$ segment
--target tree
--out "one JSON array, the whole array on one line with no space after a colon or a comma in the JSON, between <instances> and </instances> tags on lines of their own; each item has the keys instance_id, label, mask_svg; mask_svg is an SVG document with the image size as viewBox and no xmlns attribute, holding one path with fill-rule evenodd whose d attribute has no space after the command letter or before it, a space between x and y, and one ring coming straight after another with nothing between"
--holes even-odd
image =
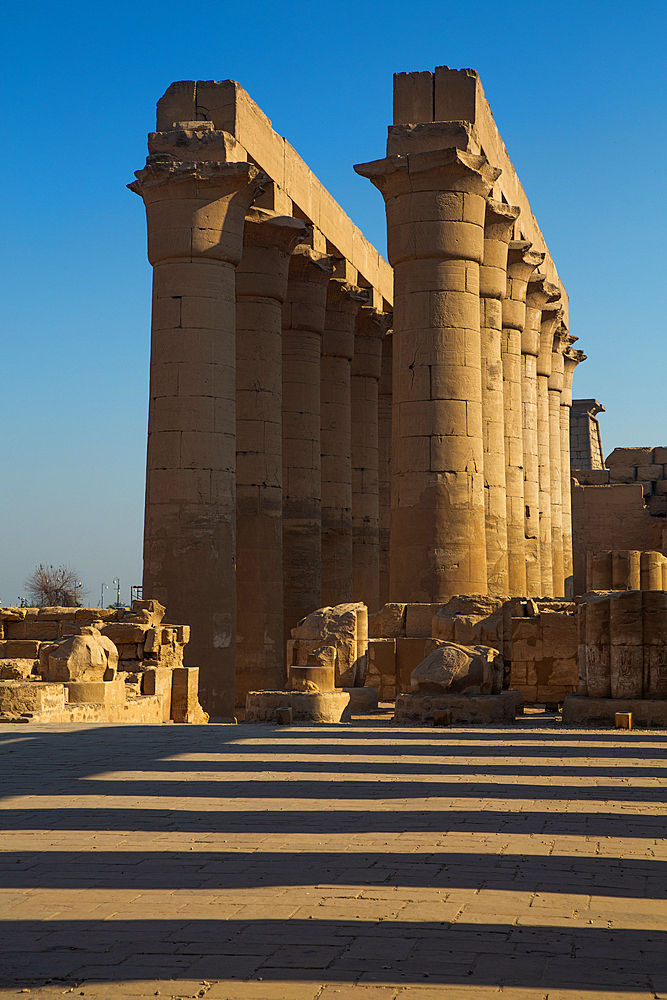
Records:
<instances>
[{"instance_id":1,"label":"tree","mask_svg":"<svg viewBox=\"0 0 667 1000\"><path fill-rule=\"evenodd\" d=\"M73 607L79 605L79 600L81 583L78 578L78 573L70 567L62 566L57 567L40 564L26 581L25 585L28 595L40 606L59 607Z\"/></svg>"}]
</instances>

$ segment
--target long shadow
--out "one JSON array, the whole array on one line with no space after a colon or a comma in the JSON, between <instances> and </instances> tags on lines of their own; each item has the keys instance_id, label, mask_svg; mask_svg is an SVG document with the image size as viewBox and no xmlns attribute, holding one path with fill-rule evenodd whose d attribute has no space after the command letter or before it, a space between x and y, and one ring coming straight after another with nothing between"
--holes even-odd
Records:
<instances>
[{"instance_id":1,"label":"long shadow","mask_svg":"<svg viewBox=\"0 0 667 1000\"><path fill-rule=\"evenodd\" d=\"M665 830L665 816L655 815L535 811L487 810L353 810L337 809L329 811L302 809L236 811L181 809L119 808L9 808L0 810L0 830L91 830L220 833L233 832L273 834L394 833L502 832L508 834L572 835L602 838L612 837L646 839L662 838Z\"/></svg>"},{"instance_id":2,"label":"long shadow","mask_svg":"<svg viewBox=\"0 0 667 1000\"><path fill-rule=\"evenodd\" d=\"M70 888L129 889L136 891L195 889L205 889L213 894L232 888L255 888L259 885L307 886L321 880L329 884L365 884L398 887L426 886L439 890L476 889L546 893L587 894L627 898L664 899L667 876L667 862L645 858L616 859L604 857L458 853L439 850L417 855L390 851L323 851L298 853L262 851L103 851L75 852L5 851L0 857L0 889Z\"/></svg>"},{"instance_id":3,"label":"long shadow","mask_svg":"<svg viewBox=\"0 0 667 1000\"><path fill-rule=\"evenodd\" d=\"M193 920L129 920L117 921L52 920L45 923L6 921L0 948L0 981L3 985L27 988L58 980L62 985L135 980L201 977L207 980L313 980L322 984L344 982L482 986L508 986L548 990L577 988L605 991L613 995L629 990L664 990L667 986L667 932L580 926L573 927L467 923L306 919L272 920Z\"/></svg>"},{"instance_id":4,"label":"long shadow","mask_svg":"<svg viewBox=\"0 0 667 1000\"><path fill-rule=\"evenodd\" d=\"M215 781L189 780L184 773L180 779L172 780L129 777L121 780L98 778L77 787L76 794L115 796L153 796L157 794L166 799L187 797L232 801L236 798L251 799L271 799L290 798L341 800L405 799L407 794L412 799L443 800L443 806L449 799L518 800L524 801L541 800L588 802L635 802L647 805L667 803L667 784L650 786L592 785L561 786L542 784L467 782L424 782L406 777L402 780L380 782L371 780L329 779L311 780L273 780L260 777L247 781L219 780ZM273 770L268 761L266 770Z\"/></svg>"}]
</instances>

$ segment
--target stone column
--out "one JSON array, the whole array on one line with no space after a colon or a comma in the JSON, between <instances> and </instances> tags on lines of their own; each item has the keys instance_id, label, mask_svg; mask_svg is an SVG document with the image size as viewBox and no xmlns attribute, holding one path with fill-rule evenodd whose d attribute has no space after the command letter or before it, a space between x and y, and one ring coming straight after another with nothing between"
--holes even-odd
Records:
<instances>
[{"instance_id":1,"label":"stone column","mask_svg":"<svg viewBox=\"0 0 667 1000\"><path fill-rule=\"evenodd\" d=\"M574 370L586 357L582 351L573 349L570 345L578 339L567 335L566 327L561 326L560 332L566 345L563 353L564 369L560 419L562 502L562 528L565 595L569 600L574 598L574 587L572 541L570 442L570 413L572 405L572 389Z\"/></svg>"},{"instance_id":2,"label":"stone column","mask_svg":"<svg viewBox=\"0 0 667 1000\"><path fill-rule=\"evenodd\" d=\"M388 254L395 276L393 351L392 504L391 543L391 600L436 603L459 594L487 594L481 388L479 266L483 257L486 198L499 172L483 157L452 147L389 157L354 168L372 181L385 197L388 225ZM409 125L389 130L398 137L410 131Z\"/></svg>"},{"instance_id":3,"label":"stone column","mask_svg":"<svg viewBox=\"0 0 667 1000\"><path fill-rule=\"evenodd\" d=\"M488 593L493 596L509 595L505 437L505 423L502 354L502 300L506 295L508 246L514 223L519 214L520 209L487 198L485 221L484 261L480 269L482 397L483 438L484 448L485 523Z\"/></svg>"},{"instance_id":4,"label":"stone column","mask_svg":"<svg viewBox=\"0 0 667 1000\"><path fill-rule=\"evenodd\" d=\"M353 536L353 601L366 604L371 614L379 609L379 589L380 583L378 461L378 387L381 371L383 338L391 320L390 316L370 307L362 307L359 311L355 329L351 387L352 443L352 514Z\"/></svg>"},{"instance_id":5,"label":"stone column","mask_svg":"<svg viewBox=\"0 0 667 1000\"><path fill-rule=\"evenodd\" d=\"M236 461L235 268L241 259L245 214L267 178L253 165L241 159L246 155L230 134L213 130L211 123L199 122L149 136L149 158L130 188L143 197L147 212L149 260L154 267L143 586L145 596L157 599L169 609L170 619L191 625L191 639L185 650L186 665L198 665L203 704L213 717L232 716L234 703L236 585L235 578L236 509L235 470Z\"/></svg>"},{"instance_id":6,"label":"stone column","mask_svg":"<svg viewBox=\"0 0 667 1000\"><path fill-rule=\"evenodd\" d=\"M282 488L282 306L286 296L290 256L297 244L305 241L309 228L300 220L287 217L268 217L253 209L246 220L243 256L237 269L236 290L237 510L237 592L236 705L244 708L247 691L284 687Z\"/></svg>"},{"instance_id":7,"label":"stone column","mask_svg":"<svg viewBox=\"0 0 667 1000\"><path fill-rule=\"evenodd\" d=\"M369 300L370 290L333 278L328 284L325 325L322 347L321 374L321 447L322 483L322 606L332 606L353 601L352 481L351 439L351 364L354 351L356 318L361 305Z\"/></svg>"},{"instance_id":8,"label":"stone column","mask_svg":"<svg viewBox=\"0 0 667 1000\"><path fill-rule=\"evenodd\" d=\"M554 333L558 320L550 322L544 318L547 304L555 302L561 295L558 287L548 282L544 276L534 274L529 281L527 295L527 326L534 327L538 336L538 353L536 365L537 411L538 482L539 490L539 542L541 582L540 595L545 596L554 596L552 543L550 445L548 382L550 375ZM560 445L558 459L560 463Z\"/></svg>"},{"instance_id":9,"label":"stone column","mask_svg":"<svg viewBox=\"0 0 667 1000\"><path fill-rule=\"evenodd\" d=\"M562 525L562 479L560 425L561 396L563 387L563 373L564 369L563 354L564 345L562 336L558 331L562 315L562 309L558 307L550 311L543 312L543 329L552 342L551 371L548 380L549 433L550 465L551 521L552 558L553 572L554 597L565 597Z\"/></svg>"},{"instance_id":10,"label":"stone column","mask_svg":"<svg viewBox=\"0 0 667 1000\"><path fill-rule=\"evenodd\" d=\"M502 343L506 476L509 591L511 596L528 596L525 524L522 384L522 338L526 317L526 295L528 278L544 258L543 254L531 251L531 244L526 241L511 241L509 245L506 295L502 305L503 338Z\"/></svg>"},{"instance_id":11,"label":"stone column","mask_svg":"<svg viewBox=\"0 0 667 1000\"><path fill-rule=\"evenodd\" d=\"M528 597L544 596L541 566L538 417L537 361L539 349L541 318L541 306L532 302L529 289L526 295L526 319L522 336L522 408L523 430L525 526L526 546L526 566ZM543 276L536 275L538 289L539 282L544 280Z\"/></svg>"},{"instance_id":12,"label":"stone column","mask_svg":"<svg viewBox=\"0 0 667 1000\"><path fill-rule=\"evenodd\" d=\"M388 330L382 342L382 365L378 391L378 474L379 520L380 576L380 608L390 601L390 528L391 506L391 447L392 425L392 362L393 342L392 331Z\"/></svg>"},{"instance_id":13,"label":"stone column","mask_svg":"<svg viewBox=\"0 0 667 1000\"><path fill-rule=\"evenodd\" d=\"M333 272L334 258L301 246L291 257L287 295L283 310L283 534L284 634L286 641L300 620L321 606L321 462L320 425L321 345L325 322L327 287Z\"/></svg>"}]
</instances>

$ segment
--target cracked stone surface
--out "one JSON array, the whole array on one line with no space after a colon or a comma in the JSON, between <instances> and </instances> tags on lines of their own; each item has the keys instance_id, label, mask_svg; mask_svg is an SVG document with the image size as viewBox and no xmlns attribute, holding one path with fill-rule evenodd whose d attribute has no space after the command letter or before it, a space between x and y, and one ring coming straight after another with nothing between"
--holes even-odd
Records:
<instances>
[{"instance_id":1,"label":"cracked stone surface","mask_svg":"<svg viewBox=\"0 0 667 1000\"><path fill-rule=\"evenodd\" d=\"M388 715L362 719L352 726L226 726L0 726L2 769L0 887L0 997L85 998L201 997L216 1000L481 1000L493 997L557 1000L667 997L667 868L664 731L565 729L556 715L529 714L514 727L428 729L391 726Z\"/></svg>"}]
</instances>

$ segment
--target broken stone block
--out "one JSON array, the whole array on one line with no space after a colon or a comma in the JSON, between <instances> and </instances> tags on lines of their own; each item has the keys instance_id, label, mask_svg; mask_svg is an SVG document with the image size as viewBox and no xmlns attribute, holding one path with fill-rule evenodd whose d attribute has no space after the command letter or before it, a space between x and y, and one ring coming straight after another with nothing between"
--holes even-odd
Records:
<instances>
[{"instance_id":1,"label":"broken stone block","mask_svg":"<svg viewBox=\"0 0 667 1000\"><path fill-rule=\"evenodd\" d=\"M281 707L276 709L276 723L279 725L292 725L293 721L293 710L291 706Z\"/></svg>"},{"instance_id":2,"label":"broken stone block","mask_svg":"<svg viewBox=\"0 0 667 1000\"><path fill-rule=\"evenodd\" d=\"M118 665L118 654L115 645L97 629L91 626L83 626L78 634L49 645L44 649L44 656L40 655L40 670L47 681L110 681L114 679Z\"/></svg>"},{"instance_id":3,"label":"broken stone block","mask_svg":"<svg viewBox=\"0 0 667 1000\"><path fill-rule=\"evenodd\" d=\"M309 654L322 646L333 646L336 650L335 680L337 687L364 686L367 668L368 622L367 607L361 603L351 603L319 609L300 621L296 628L292 629L292 639L287 642L287 658L288 668L292 665L306 665Z\"/></svg>"},{"instance_id":4,"label":"broken stone block","mask_svg":"<svg viewBox=\"0 0 667 1000\"><path fill-rule=\"evenodd\" d=\"M136 600L132 603L132 611L124 615L123 621L128 623L133 622L151 627L160 625L164 617L165 611L165 607L155 600L148 600L144 601Z\"/></svg>"},{"instance_id":5,"label":"broken stone block","mask_svg":"<svg viewBox=\"0 0 667 1000\"><path fill-rule=\"evenodd\" d=\"M406 604L394 603L387 603L377 612L369 616L368 622L369 638L398 638L406 635Z\"/></svg>"},{"instance_id":6,"label":"broken stone block","mask_svg":"<svg viewBox=\"0 0 667 1000\"><path fill-rule=\"evenodd\" d=\"M172 699L171 718L178 723L206 723L210 720L208 714L204 712L199 703L198 698L199 667L180 667L172 670Z\"/></svg>"},{"instance_id":7,"label":"broken stone block","mask_svg":"<svg viewBox=\"0 0 667 1000\"><path fill-rule=\"evenodd\" d=\"M411 677L411 687L413 692L426 693L449 693L470 696L493 694L498 694L502 691L503 662L498 650L487 646L464 646L448 642L442 644L426 657L413 671Z\"/></svg>"},{"instance_id":8,"label":"broken stone block","mask_svg":"<svg viewBox=\"0 0 667 1000\"><path fill-rule=\"evenodd\" d=\"M335 690L335 674L336 648L332 646L323 646L308 653L306 665L289 665L287 690L313 692Z\"/></svg>"}]
</instances>

